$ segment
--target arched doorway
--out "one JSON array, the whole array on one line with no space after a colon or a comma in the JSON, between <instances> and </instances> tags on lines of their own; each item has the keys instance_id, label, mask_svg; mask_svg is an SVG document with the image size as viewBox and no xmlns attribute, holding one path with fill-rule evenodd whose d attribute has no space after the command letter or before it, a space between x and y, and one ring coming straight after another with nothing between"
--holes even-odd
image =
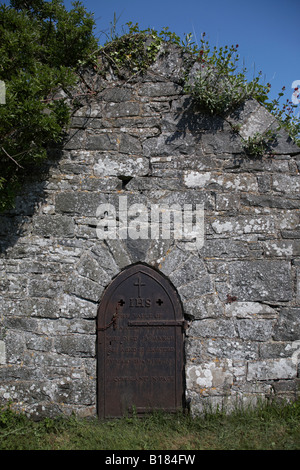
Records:
<instances>
[{"instance_id":1,"label":"arched doorway","mask_svg":"<svg viewBox=\"0 0 300 470\"><path fill-rule=\"evenodd\" d=\"M97 325L98 357L98 417L118 417L128 414L134 409L138 415L156 409L171 411L181 408L183 403L183 338L184 320L181 305L176 291L169 281L153 268L138 263L127 268L118 275L107 288L98 309Z\"/></svg>"}]
</instances>

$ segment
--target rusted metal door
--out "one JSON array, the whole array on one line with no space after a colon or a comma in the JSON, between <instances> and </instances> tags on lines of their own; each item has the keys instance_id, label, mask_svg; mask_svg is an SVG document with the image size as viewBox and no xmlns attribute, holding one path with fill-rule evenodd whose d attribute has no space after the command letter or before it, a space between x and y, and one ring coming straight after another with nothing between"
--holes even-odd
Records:
<instances>
[{"instance_id":1,"label":"rusted metal door","mask_svg":"<svg viewBox=\"0 0 300 470\"><path fill-rule=\"evenodd\" d=\"M182 407L183 397L183 336L184 322L182 308L176 292L171 283L155 270L147 266L139 264L129 267L119 274L107 288L99 307L97 328L98 332L98 417L117 417L125 415L134 410L138 415L157 408L172 411Z\"/></svg>"}]
</instances>

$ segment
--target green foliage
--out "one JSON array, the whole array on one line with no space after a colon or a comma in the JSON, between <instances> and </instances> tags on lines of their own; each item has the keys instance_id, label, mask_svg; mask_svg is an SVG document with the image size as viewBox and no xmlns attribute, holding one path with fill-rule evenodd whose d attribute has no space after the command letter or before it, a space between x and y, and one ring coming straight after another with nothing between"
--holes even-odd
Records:
<instances>
[{"instance_id":1,"label":"green foliage","mask_svg":"<svg viewBox=\"0 0 300 470\"><path fill-rule=\"evenodd\" d=\"M246 75L247 70L244 66L240 71L239 66L240 58L238 54L238 45L229 47L227 46L218 48L214 47L212 52L208 42L204 40L205 35L202 36L200 50L197 51L198 69L191 83L187 83L186 88L186 92L192 95L195 101L203 111L209 114L216 114L224 116L239 106L248 99L254 98L263 103L267 100L267 95L270 89L269 85L265 86L260 83L260 74L251 81L247 82Z\"/></svg>"},{"instance_id":2,"label":"green foliage","mask_svg":"<svg viewBox=\"0 0 300 470\"><path fill-rule=\"evenodd\" d=\"M136 74L145 72L147 69L155 60L163 42L180 44L180 39L176 34L169 32L168 28L164 28L160 33L153 29L140 30L138 24L134 24L130 22L126 24L128 31L120 36L116 35L116 17L114 17L114 22L112 26L109 39L98 52L100 60L98 58L98 69L99 73L103 73L109 66L119 78L129 78Z\"/></svg>"},{"instance_id":3,"label":"green foliage","mask_svg":"<svg viewBox=\"0 0 300 470\"><path fill-rule=\"evenodd\" d=\"M91 15L86 12L79 2L74 3L71 12L67 11L61 0L53 0L49 2L41 0L30 0L26 1L12 0L10 6L0 5L0 80L4 80L6 87L6 104L0 106L0 211L13 206L15 195L26 177L46 155L47 146L52 142L58 142L69 119L68 94L61 96L57 95L58 90L68 90L77 80L76 72L79 61L91 54L97 46L93 33L94 22Z\"/></svg>"},{"instance_id":4,"label":"green foliage","mask_svg":"<svg viewBox=\"0 0 300 470\"><path fill-rule=\"evenodd\" d=\"M280 126L286 129L290 136L295 142L300 147L300 118L294 115L294 110L297 106L287 99L285 103L281 104L280 105L280 101L284 94L285 87L283 87L281 92L279 92L278 97L270 102L265 102L265 107L279 120Z\"/></svg>"},{"instance_id":5,"label":"green foliage","mask_svg":"<svg viewBox=\"0 0 300 470\"><path fill-rule=\"evenodd\" d=\"M155 58L160 45L157 37L146 47L146 36L144 32L140 32L132 31L132 27L129 33L115 39L111 42L107 43L100 51L100 56L102 59L97 70L101 73L109 66L119 78L129 77L134 74L145 71Z\"/></svg>"},{"instance_id":6,"label":"green foliage","mask_svg":"<svg viewBox=\"0 0 300 470\"><path fill-rule=\"evenodd\" d=\"M258 157L265 154L271 150L271 144L276 140L276 134L273 130L269 130L262 134L257 132L253 136L243 140L243 144L244 150L249 157Z\"/></svg>"},{"instance_id":7,"label":"green foliage","mask_svg":"<svg viewBox=\"0 0 300 470\"><path fill-rule=\"evenodd\" d=\"M247 71L246 66L240 67L240 57L238 53L238 44L230 47L211 48L204 34L201 40L201 49L193 48L193 52L197 57L198 69L193 79L186 82L185 91L191 95L201 110L209 114L225 116L240 106L248 99L255 99L267 109L278 119L279 129L283 127L287 130L291 138L300 146L300 119L293 114L295 106L289 100L280 106L280 99L283 95L283 91L279 93L278 98L270 102L268 96L271 87L270 83L264 86L261 82L262 71L249 82L246 77ZM249 156L257 156L263 154L274 140L274 133L270 131L262 135L258 134L244 142L244 148Z\"/></svg>"},{"instance_id":8,"label":"green foliage","mask_svg":"<svg viewBox=\"0 0 300 470\"><path fill-rule=\"evenodd\" d=\"M35 63L36 59L43 63L59 68L62 66L76 68L79 60L84 58L99 47L93 33L94 26L95 26L92 14L88 13L80 1L76 1L72 3L73 8L69 11L65 8L62 0L53 0L49 1L41 0L11 0L11 11L22 26L24 19L32 29L32 33L36 40L35 44L31 46L34 50L34 54L29 54ZM22 35L29 33L27 29L22 31L21 35L14 35L14 40L18 40L20 36L21 41L23 41ZM23 63L27 64L26 46L24 50L25 55Z\"/></svg>"}]
</instances>

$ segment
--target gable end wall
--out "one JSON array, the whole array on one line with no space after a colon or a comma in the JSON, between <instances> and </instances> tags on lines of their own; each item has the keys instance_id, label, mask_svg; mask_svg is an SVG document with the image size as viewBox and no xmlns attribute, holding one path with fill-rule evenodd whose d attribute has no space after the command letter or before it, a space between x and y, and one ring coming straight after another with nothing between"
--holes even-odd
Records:
<instances>
[{"instance_id":1,"label":"gable end wall","mask_svg":"<svg viewBox=\"0 0 300 470\"><path fill-rule=\"evenodd\" d=\"M50 150L43 177L28 184L18 199L16 209L0 217L1 252L0 263L0 402L12 401L17 408L38 417L75 412L83 416L96 415L96 316L100 299L111 280L126 266L139 262L155 267L171 281L179 294L189 326L185 333L185 399L193 414L201 413L207 407L219 405L231 409L238 404L253 403L276 396L295 400L299 387L300 329L300 236L299 210L300 194L300 149L294 146L283 132L279 137L272 156L251 159L243 152L242 139L274 126L274 120L257 102L250 101L228 120L205 115L195 108L190 97L184 94L181 81L184 64L182 53L175 48L159 57L145 75L122 81L109 74L105 79L91 74L89 79L98 92L95 96L85 98L83 106L74 112L68 138L62 151ZM204 243L197 243L188 237L179 239L100 239L97 234L99 204L110 204L117 209L125 196L128 207L138 203L149 210L155 205L204 207ZM232 131L232 122L240 124L240 135Z\"/></svg>"}]
</instances>

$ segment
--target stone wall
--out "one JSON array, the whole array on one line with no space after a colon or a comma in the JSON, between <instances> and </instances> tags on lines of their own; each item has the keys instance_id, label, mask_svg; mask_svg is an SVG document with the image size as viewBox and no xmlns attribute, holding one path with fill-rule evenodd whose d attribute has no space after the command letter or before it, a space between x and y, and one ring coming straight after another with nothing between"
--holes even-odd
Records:
<instances>
[{"instance_id":1,"label":"stone wall","mask_svg":"<svg viewBox=\"0 0 300 470\"><path fill-rule=\"evenodd\" d=\"M300 233L299 212L300 190L300 152L282 131L270 154L254 159L245 155L242 139L275 126L274 120L256 101L248 101L238 112L226 119L202 114L183 90L184 55L179 48L164 49L153 66L143 75L120 80L109 72L105 78L91 72L85 78L97 93L81 99L81 107L74 111L69 133L62 150L51 150L42 177L31 181L18 198L16 209L1 216L0 301L0 401L12 401L20 409L37 416L76 412L84 416L96 414L96 317L98 305L106 286L125 267L137 262L143 262L158 269L173 283L180 297L189 326L185 334L186 401L194 415L207 406L224 405L230 408L240 403L252 403L275 395L291 399L296 398L299 384L300 330ZM145 238L102 239L96 234L99 223L98 205L109 203L117 208L124 195L129 206L138 203L149 209L152 205L204 205L204 243L200 245L188 237L159 239ZM233 124L239 123L239 133L233 131Z\"/></svg>"}]
</instances>

